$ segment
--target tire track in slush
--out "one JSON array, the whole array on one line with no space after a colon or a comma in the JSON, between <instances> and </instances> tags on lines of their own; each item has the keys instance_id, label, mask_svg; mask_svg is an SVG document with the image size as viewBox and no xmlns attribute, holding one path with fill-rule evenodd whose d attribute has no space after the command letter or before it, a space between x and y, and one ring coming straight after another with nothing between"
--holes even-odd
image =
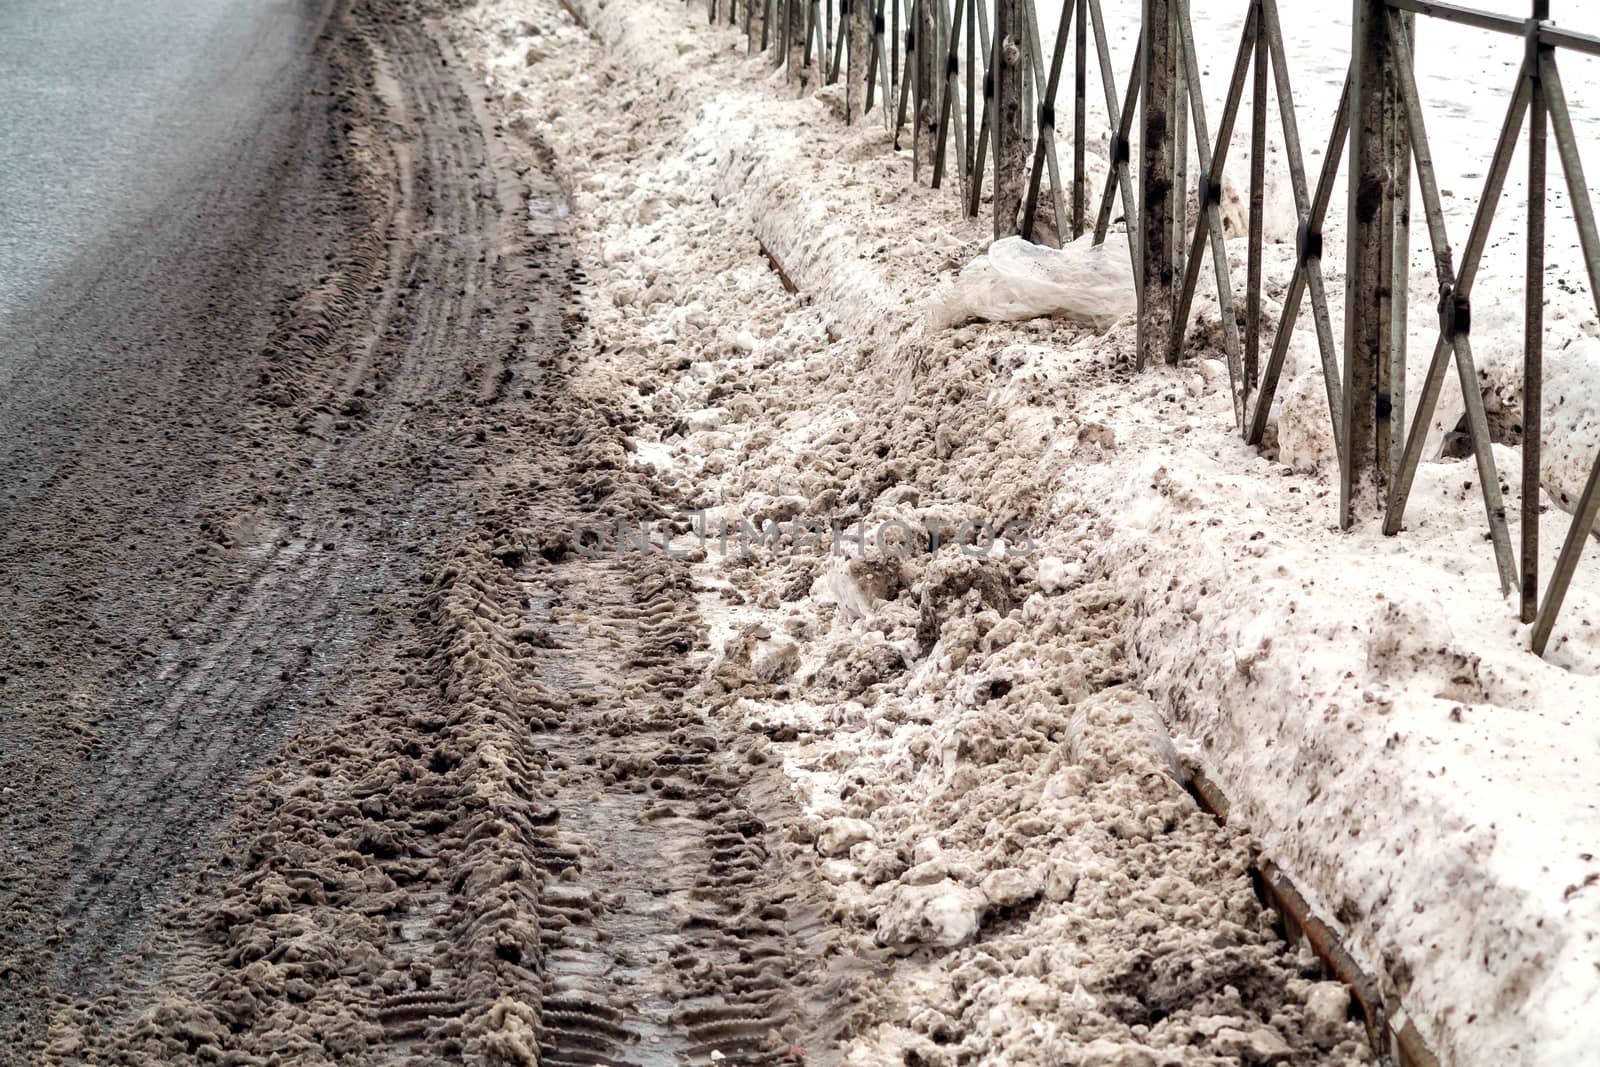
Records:
<instances>
[{"instance_id":1,"label":"tire track in slush","mask_svg":"<svg viewBox=\"0 0 1600 1067\"><path fill-rule=\"evenodd\" d=\"M281 578L231 611L234 657L268 615L280 640L304 633L317 606L407 578L419 591L405 601L392 646L359 645L350 654L381 661L351 680L344 716L297 736L291 760L250 790L218 848L229 860L168 914L153 984L129 1002L75 1010L61 1047L104 1048L110 1058L187 1063L212 1046L253 1056L306 1055L371 1063L526 1062L644 1067L692 1062L796 1064L802 1037L827 1031L850 990L826 974L833 931L813 905L814 872L791 870L777 824L791 817L779 771L712 709L695 652L705 644L686 563L661 556L585 556L570 539L579 526L664 510L651 479L619 463L618 411L567 386L562 373L575 323L549 300L580 276L561 243L562 202L549 178L516 179L533 147L512 154L485 141L485 109L461 90L459 63L416 21L380 18L379 85L391 85L401 184L415 189L411 244L371 360L393 387L369 415L361 450L329 449L318 478L337 483L387 468L417 468L407 522L438 512L454 519L417 575L363 575L387 549L380 543L366 561L309 548L286 560L302 595L283 600ZM138 771L163 769L174 737L200 746L192 764L211 767L237 744L255 674L209 689L201 669L176 672L155 720L202 712L206 720L181 733L160 730L133 758ZM176 842L139 839L131 824L159 790L139 782L114 836L150 856L180 855ZM165 796L194 809L205 771L184 768ZM118 842L100 844L93 869L109 870ZM113 900L137 894L132 878L114 882Z\"/></svg>"},{"instance_id":2,"label":"tire track in slush","mask_svg":"<svg viewBox=\"0 0 1600 1067\"><path fill-rule=\"evenodd\" d=\"M553 802L563 811L562 837L577 858L557 872L564 881L540 898L543 981L541 1063L556 1065L602 1062L665 1065L706 1059L712 1049L750 1063L785 1010L752 1004L742 988L720 1008L731 1017L765 1018L755 1034L710 1035L688 1014L705 1007L676 997L677 989L659 976L735 964L718 936L729 924L716 912L739 907L739 889L718 881L719 845L727 845L729 857L751 854L759 847L740 835L713 838L714 827L737 806L708 783L714 739L682 711L682 695L692 680L685 666L687 624L669 600L635 604L628 594L629 574L609 561L579 561L552 575L539 570L522 575L531 624L547 623L550 650L538 666L545 686L572 696L573 718L548 739L558 766L571 768ZM763 829L757 820L748 821L755 836Z\"/></svg>"},{"instance_id":3,"label":"tire track in slush","mask_svg":"<svg viewBox=\"0 0 1600 1067\"><path fill-rule=\"evenodd\" d=\"M242 551L255 565L243 587L217 595L160 650L154 675L136 683L111 717L135 724L108 755L76 832L61 910L68 932L54 954L55 986L90 995L110 986L115 964L139 944L163 901L225 814L230 794L243 775L279 745L293 721L329 700L329 679L373 637L375 620L346 606L371 604L416 569L407 553L435 515L450 515L463 492L441 481L409 492L392 482L386 488L405 509L368 528L351 530L340 518L354 507L348 491L384 470L412 470L445 410L477 400L486 370L478 321L494 310L492 280L501 230L500 204L461 193L466 175L487 173L488 158L471 104L427 33L414 24L396 23L375 66L393 65L395 77L377 79L391 122L404 136L393 145L392 192L382 225L390 241L374 245L359 264L366 278L333 278L322 287L382 288L370 307L353 303L347 315L368 314L365 332L322 320L290 337L302 364L335 363L340 348L356 354L338 382L310 379L326 440L314 456L281 522L268 531L288 534ZM340 396L368 380L374 367L385 386L361 425L343 433L328 430ZM430 219L427 230L416 228L418 214Z\"/></svg>"},{"instance_id":4,"label":"tire track in slush","mask_svg":"<svg viewBox=\"0 0 1600 1067\"><path fill-rule=\"evenodd\" d=\"M539 1062L556 1067L584 1064L671 1065L709 1061L735 1065L795 1063L806 1009L800 990L818 953L811 935L821 927L802 902L807 895L785 878L765 822L753 808L752 767L693 700L699 673L686 656L703 638L685 570L664 559L574 557L520 568L523 632L531 634L537 683L568 709L557 728L544 735L543 753L558 772L548 801L560 812L559 833L541 858L551 876L538 899L541 974Z\"/></svg>"},{"instance_id":5,"label":"tire track in slush","mask_svg":"<svg viewBox=\"0 0 1600 1067\"><path fill-rule=\"evenodd\" d=\"M438 577L428 659L441 701L404 715L429 733L413 740L402 729L393 744L428 761L431 796L460 798L440 807L441 829L410 851L430 857L409 879L406 903L392 914L383 955L389 972L413 975L405 990L373 989L365 1012L383 1031L381 1063L418 1062L471 1038L477 1019L505 1028L508 997L523 1024L516 1055L547 1065L663 1066L687 1063L794 1064L822 997L811 994L832 932L811 907L811 891L786 871L760 811L765 770L697 708L698 669L688 656L704 640L685 569L672 561L634 557L592 558L564 551L558 523L533 519L554 562L519 546L530 539L491 521ZM455 753L469 751L482 765L469 771ZM427 815L410 808L405 818L414 828ZM848 998L836 988L830 1009Z\"/></svg>"},{"instance_id":6,"label":"tire track in slush","mask_svg":"<svg viewBox=\"0 0 1600 1067\"><path fill-rule=\"evenodd\" d=\"M730 1066L794 1062L807 1005L795 986L820 956L826 927L803 903L809 895L784 879L764 822L750 809L752 768L732 755L730 741L687 699L699 676L687 656L703 639L685 567L660 558L589 558L566 547L553 552L501 555L500 560L523 559L510 586L500 579L478 583L476 616L504 620L522 657L517 683L527 700L547 709L532 758L547 768L536 806L544 832L527 835L525 853L543 874L535 901L538 958L502 971L508 991L536 993L538 1062L554 1067L582 1064L672 1065L708 1061L714 1051ZM399 1058L434 1051L441 1025L481 1007L483 976L464 964L473 953L458 951L453 974L442 981L436 968L430 987L381 998L374 1006ZM461 923L461 902L441 883L418 893L393 936L421 955L432 945L468 946L498 910ZM489 168L431 155L426 160L467 210L493 201ZM440 53L411 44L398 68L408 83L451 76ZM595 435L592 421L551 435L579 440ZM538 984L536 990L518 990L518 978ZM516 603L493 602L496 588ZM475 123L491 121L479 106Z\"/></svg>"}]
</instances>

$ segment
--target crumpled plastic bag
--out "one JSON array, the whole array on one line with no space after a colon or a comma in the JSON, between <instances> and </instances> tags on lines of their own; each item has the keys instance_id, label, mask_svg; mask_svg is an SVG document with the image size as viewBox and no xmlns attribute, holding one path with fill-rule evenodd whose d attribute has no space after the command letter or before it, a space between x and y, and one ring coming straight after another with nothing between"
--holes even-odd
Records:
<instances>
[{"instance_id":1,"label":"crumpled plastic bag","mask_svg":"<svg viewBox=\"0 0 1600 1067\"><path fill-rule=\"evenodd\" d=\"M1095 247L1089 235L1058 249L1030 243L1018 235L1000 240L962 269L956 281L934 300L929 310L930 325L939 330L971 321L1016 321L1039 317L1058 317L1103 330L1135 310L1136 300L1133 273L1126 248L1114 241Z\"/></svg>"}]
</instances>

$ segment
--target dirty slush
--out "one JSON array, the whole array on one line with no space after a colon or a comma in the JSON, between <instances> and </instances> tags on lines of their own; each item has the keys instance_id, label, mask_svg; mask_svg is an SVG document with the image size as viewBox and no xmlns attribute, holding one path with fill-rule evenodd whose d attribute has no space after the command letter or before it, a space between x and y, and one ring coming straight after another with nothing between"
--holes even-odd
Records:
<instances>
[{"instance_id":1,"label":"dirty slush","mask_svg":"<svg viewBox=\"0 0 1600 1067\"><path fill-rule=\"evenodd\" d=\"M1363 1063L1368 1058L1341 991L1280 940L1250 888L1248 842L1200 812L1153 747L1119 651L1127 612L1091 573L1042 627L1021 624L1033 571L1003 554L856 561L849 587L912 613L923 652L1045 654L1035 643L1071 644L1079 686L991 687L964 715L958 779L931 797L911 778L862 774L843 817L821 821L801 811L782 769L786 747L816 741L775 714L752 722L738 702L797 698L748 633L710 656L691 554L587 552L574 534L690 512L689 492L629 458L646 412L580 372L595 353L630 340L593 321L561 150L502 122L433 7L354 0L323 12L293 130L232 246L197 261L160 321L125 321L121 360L86 364L81 393L6 422L3 534L5 863L0 872L0 1059L7 1063L1046 1063L1061 1050L1027 1035L1063 1027L1080 1064ZM564 98L647 115L657 104L553 3L527 3L520 31L559 38L593 83ZM881 644L844 657L805 696L823 703L907 684L905 659ZM851 447L878 458L937 392L857 430ZM82 301L49 327L86 338L102 325ZM766 558L729 564L738 585L794 566ZM638 376L667 373L665 355L642 360Z\"/></svg>"}]
</instances>

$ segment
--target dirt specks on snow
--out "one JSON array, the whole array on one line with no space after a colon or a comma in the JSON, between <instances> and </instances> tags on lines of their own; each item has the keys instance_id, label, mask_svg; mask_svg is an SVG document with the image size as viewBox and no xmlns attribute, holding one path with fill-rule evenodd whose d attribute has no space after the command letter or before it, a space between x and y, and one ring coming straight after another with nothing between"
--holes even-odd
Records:
<instances>
[{"instance_id":1,"label":"dirt specks on snow","mask_svg":"<svg viewBox=\"0 0 1600 1067\"><path fill-rule=\"evenodd\" d=\"M1534 661L1498 593L1473 480L1448 456L1423 464L1404 536L1334 531L1319 370L1308 328L1295 336L1276 453L1245 448L1233 433L1214 302L1199 301L1192 364L1133 375L1131 323L1095 335L1044 322L928 330L927 307L988 241L984 226L961 220L949 195L920 192L874 123L843 129L823 98L777 94L737 33L703 26L669 2L624 5L583 3L592 37L551 18L546 31L573 39L531 67L500 47L485 53L489 87L551 146L574 194L583 258L595 265L594 338L582 373L632 390L640 413L634 451L711 518L747 519L775 498L802 496L808 514L849 524L1021 522L1036 551L976 559L918 540L884 588L870 591L858 567L885 555L872 544L837 555L788 539L750 555L709 553L695 571L723 684L819 818L867 818L877 830L860 858L826 857L820 870L852 909L873 907L853 868L878 877L909 861L877 810L846 810L857 795L894 798L895 782L915 780L930 835L949 823L986 775L1005 776L1025 750L1018 736L985 734L963 717L1025 701L1035 715L1065 715L1104 688L1128 682L1152 698L1178 749L1227 789L1238 817L1405 1006L1446 1063L1475 1061L1486 1048L1560 1064L1579 1061L1597 1037L1583 1006L1600 987L1585 949L1600 928L1600 896L1556 892L1591 875L1598 817L1586 800L1598 722L1571 709L1595 706L1595 626L1580 589L1551 664ZM779 637L798 646L798 664L758 677L748 665ZM549 102L576 84L620 107L576 115ZM491 2L467 18L467 32L489 41L510 11ZM779 256L800 293L778 285L752 237ZM1269 269L1287 275L1293 244L1269 246ZM947 780L963 787L936 805L928 789ZM1516 452L1497 444L1502 470L1517 469Z\"/></svg>"}]
</instances>

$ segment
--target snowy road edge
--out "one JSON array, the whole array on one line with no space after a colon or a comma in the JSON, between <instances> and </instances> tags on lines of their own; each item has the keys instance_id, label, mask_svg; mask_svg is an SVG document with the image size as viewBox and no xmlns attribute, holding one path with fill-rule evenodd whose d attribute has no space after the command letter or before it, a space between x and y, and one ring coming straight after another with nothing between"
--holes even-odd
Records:
<instances>
[{"instance_id":1,"label":"snowy road edge","mask_svg":"<svg viewBox=\"0 0 1600 1067\"><path fill-rule=\"evenodd\" d=\"M1321 691L1301 673L1288 643L1256 664L1233 615L1196 620L1132 560L1123 565L1126 587L1138 591L1140 624L1130 639L1133 655L1147 671L1143 685L1200 741L1199 761L1233 798L1236 813L1260 833L1269 855L1293 876L1319 913L1345 935L1355 958L1416 1009L1419 1024L1447 1062L1469 1062L1489 1047L1516 1056L1518 1034L1562 1034L1556 1045L1543 1045L1538 1063L1565 1063L1585 1039L1573 1016L1577 989L1552 999L1553 954L1572 963L1572 947L1542 927L1548 903L1526 901L1484 855L1422 839L1457 813L1427 810L1427 798L1412 791L1403 765L1366 761L1358 768L1329 770L1309 783L1311 800L1322 787L1360 804L1364 779L1368 802L1413 821L1392 835L1412 847L1412 864L1436 863L1446 853L1467 868L1451 869L1434 895L1383 911L1367 907L1417 888L1394 879L1375 886L1369 874L1408 862L1382 853L1389 838L1373 833L1375 813L1345 810L1348 820L1369 831L1358 846L1327 833L1337 802L1325 800L1312 818L1294 808L1308 782L1287 793L1272 776L1298 773L1278 765L1264 775L1262 763L1274 757L1272 729L1314 719L1322 706L1348 696L1379 703L1358 684L1340 685L1351 692ZM872 238L837 223L827 204L779 165L795 151L795 132L758 124L734 105L711 121L694 124L700 137L712 125L716 163L708 175L714 197L739 211L755 239L775 256L806 297L826 307L835 321L861 338L890 336L917 326L892 269L864 243ZM671 84L689 74L676 46L691 15L680 9L575 0L590 28L615 55ZM1370 636L1330 638L1318 678L1355 677L1372 657L1372 644L1386 637L1375 626ZM1192 562L1194 570L1235 576L1229 597L1249 601L1259 581L1220 552ZM1104 480L1111 499L1137 505L1147 469L1122 470ZM1526 1018L1513 1018L1501 995L1508 984L1522 987ZM1333 726L1283 739L1315 751ZM1153 540L1182 538L1176 519L1148 527ZM1422 939L1453 929L1460 943L1423 945ZM1456 1024L1474 1018L1491 1028L1452 1036ZM1473 967L1494 968L1494 976L1462 976ZM1278 708L1261 694L1281 685ZM1433 909L1421 923L1400 912ZM1256 610L1265 615L1280 602L1262 599ZM1191 490L1198 478L1173 474Z\"/></svg>"}]
</instances>

